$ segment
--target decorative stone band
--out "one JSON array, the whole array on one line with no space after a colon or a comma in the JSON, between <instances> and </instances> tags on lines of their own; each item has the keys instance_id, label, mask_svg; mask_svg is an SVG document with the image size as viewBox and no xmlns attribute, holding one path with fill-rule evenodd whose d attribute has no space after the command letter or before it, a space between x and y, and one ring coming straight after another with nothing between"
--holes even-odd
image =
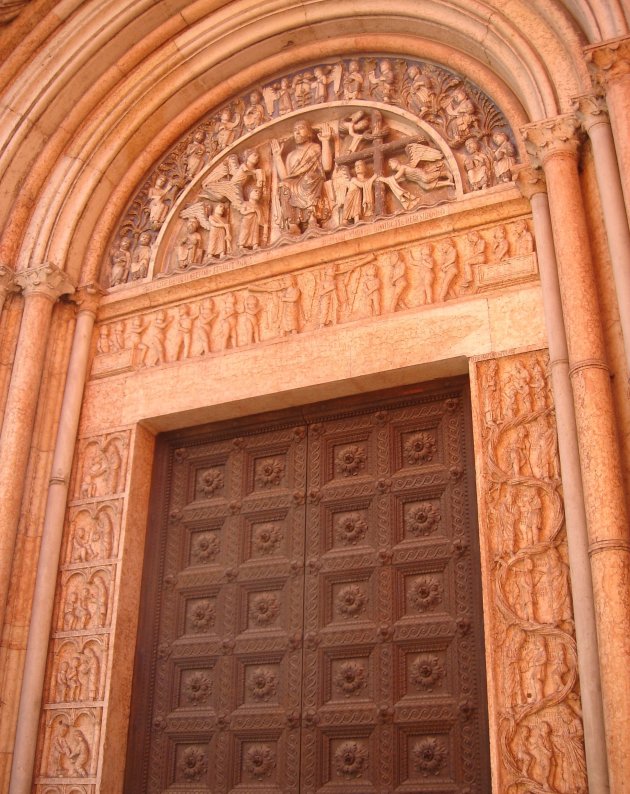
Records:
<instances>
[{"instance_id":1,"label":"decorative stone band","mask_svg":"<svg viewBox=\"0 0 630 794\"><path fill-rule=\"evenodd\" d=\"M66 273L55 265L50 263L46 263L39 266L26 269L16 273L15 278L16 283L25 295L34 294L43 295L54 302L63 295L75 293L75 286Z\"/></svg>"},{"instance_id":2,"label":"decorative stone band","mask_svg":"<svg viewBox=\"0 0 630 794\"><path fill-rule=\"evenodd\" d=\"M630 36L625 36L585 48L585 56L595 84L605 88L612 82L626 78L630 75Z\"/></svg>"},{"instance_id":3,"label":"decorative stone band","mask_svg":"<svg viewBox=\"0 0 630 794\"><path fill-rule=\"evenodd\" d=\"M619 539L611 540L603 540L595 542L589 545L589 555L592 557L599 553L611 550L618 550L630 552L630 541Z\"/></svg>"},{"instance_id":4,"label":"decorative stone band","mask_svg":"<svg viewBox=\"0 0 630 794\"><path fill-rule=\"evenodd\" d=\"M608 373L609 371L609 367L607 363L600 359L586 359L573 364L568 371L571 377L581 370L586 369L601 369Z\"/></svg>"},{"instance_id":5,"label":"decorative stone band","mask_svg":"<svg viewBox=\"0 0 630 794\"><path fill-rule=\"evenodd\" d=\"M557 117L525 125L521 129L531 161L534 166L544 165L550 158L559 156L577 158L581 141L580 130L580 122L574 114L565 114Z\"/></svg>"}]
</instances>

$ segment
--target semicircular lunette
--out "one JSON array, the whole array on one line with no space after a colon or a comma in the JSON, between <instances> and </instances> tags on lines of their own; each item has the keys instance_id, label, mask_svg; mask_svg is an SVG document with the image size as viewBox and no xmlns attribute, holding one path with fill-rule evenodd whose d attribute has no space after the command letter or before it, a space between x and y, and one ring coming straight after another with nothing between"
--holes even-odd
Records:
<instances>
[{"instance_id":1,"label":"semicircular lunette","mask_svg":"<svg viewBox=\"0 0 630 794\"><path fill-rule=\"evenodd\" d=\"M181 139L147 177L127 209L115 233L104 269L110 287L203 268L251 253L370 224L395 215L408 214L461 198L466 193L485 190L510 182L517 157L514 135L502 113L487 95L463 77L434 64L406 58L373 56L332 60L282 76L227 103L209 115Z\"/></svg>"}]
</instances>

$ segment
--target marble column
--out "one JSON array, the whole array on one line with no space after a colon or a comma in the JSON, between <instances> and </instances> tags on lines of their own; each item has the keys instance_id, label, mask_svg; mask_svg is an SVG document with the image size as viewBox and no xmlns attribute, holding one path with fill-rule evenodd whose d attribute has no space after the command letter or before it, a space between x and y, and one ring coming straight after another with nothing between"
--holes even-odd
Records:
<instances>
[{"instance_id":1,"label":"marble column","mask_svg":"<svg viewBox=\"0 0 630 794\"><path fill-rule=\"evenodd\" d=\"M569 371L568 353L546 183L541 169L521 168L517 175L516 182L523 195L530 200L535 231L548 345L564 500L564 506L574 614L588 781L590 794L605 794L609 790L604 721L592 580L588 548L588 535L578 446L576 420Z\"/></svg>"},{"instance_id":2,"label":"marble column","mask_svg":"<svg viewBox=\"0 0 630 794\"><path fill-rule=\"evenodd\" d=\"M23 495L24 481L29 457L32 434L54 303L62 295L72 293L74 288L65 273L54 265L47 264L17 272L15 279L25 298L13 369L11 375L0 442L0 627L4 623L12 564Z\"/></svg>"},{"instance_id":3,"label":"marble column","mask_svg":"<svg viewBox=\"0 0 630 794\"><path fill-rule=\"evenodd\" d=\"M96 313L102 290L95 284L78 289L75 299L78 305L77 318L61 410L48 491L24 668L9 794L29 794L31 789L46 668L48 646L53 616L54 600L62 542L67 496L89 356L90 346Z\"/></svg>"},{"instance_id":4,"label":"marble column","mask_svg":"<svg viewBox=\"0 0 630 794\"><path fill-rule=\"evenodd\" d=\"M535 164L541 164L545 173L565 326L583 484L599 648L602 689L611 792L615 794L630 794L630 677L627 670L630 653L630 539L614 408L586 219L578 170L579 122L575 116L569 114L528 125L522 129L528 150Z\"/></svg>"},{"instance_id":5,"label":"marble column","mask_svg":"<svg viewBox=\"0 0 630 794\"><path fill-rule=\"evenodd\" d=\"M609 112L621 177L627 214L630 218L630 137L627 133L630 129L630 36L624 36L585 48L585 53L595 84L604 91Z\"/></svg>"},{"instance_id":6,"label":"marble column","mask_svg":"<svg viewBox=\"0 0 630 794\"><path fill-rule=\"evenodd\" d=\"M624 204L622 187L609 118L604 99L593 94L576 97L574 101L577 116L591 141L597 181L602 204L603 216L611 259L628 372L630 375L630 230Z\"/></svg>"}]
</instances>

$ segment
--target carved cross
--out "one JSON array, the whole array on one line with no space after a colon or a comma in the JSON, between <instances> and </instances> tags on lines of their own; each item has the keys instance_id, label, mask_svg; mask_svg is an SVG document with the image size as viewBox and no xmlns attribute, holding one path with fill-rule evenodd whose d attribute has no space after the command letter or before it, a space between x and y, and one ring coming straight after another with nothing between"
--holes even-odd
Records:
<instances>
[{"instance_id":1,"label":"carved cross","mask_svg":"<svg viewBox=\"0 0 630 794\"><path fill-rule=\"evenodd\" d=\"M425 140L423 136L418 134L401 138L384 144L383 140L389 132L389 128L383 124L382 114L374 108L371 112L371 125L370 132L365 134L364 137L369 136L373 142L372 145L350 154L338 156L336 160L336 165L351 165L360 160L372 160L374 173L378 176L383 176L386 157L402 150L410 143L420 142ZM385 215L385 185L377 180L375 184L375 215Z\"/></svg>"}]
</instances>

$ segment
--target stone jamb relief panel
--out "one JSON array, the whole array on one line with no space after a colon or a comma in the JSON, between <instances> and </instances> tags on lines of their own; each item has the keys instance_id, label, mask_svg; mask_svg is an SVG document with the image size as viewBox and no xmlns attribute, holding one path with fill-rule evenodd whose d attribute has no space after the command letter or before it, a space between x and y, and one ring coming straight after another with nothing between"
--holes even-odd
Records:
<instances>
[{"instance_id":1,"label":"stone jamb relief panel","mask_svg":"<svg viewBox=\"0 0 630 794\"><path fill-rule=\"evenodd\" d=\"M504 223L486 224L447 235L438 234L413 244L355 256L253 282L243 288L205 293L200 298L99 324L92 378L220 353L336 326L347 322L372 320L402 311L421 311L426 307L537 279L537 264L530 217L518 216Z\"/></svg>"},{"instance_id":2,"label":"stone jamb relief panel","mask_svg":"<svg viewBox=\"0 0 630 794\"><path fill-rule=\"evenodd\" d=\"M131 431L124 429L104 435L79 439L68 503L45 690L40 744L37 756L36 791L40 794L93 794L99 773L99 750L106 698L106 681L110 664L110 641L116 603L117 579L120 562L120 537L127 478L127 468Z\"/></svg>"},{"instance_id":3,"label":"stone jamb relief panel","mask_svg":"<svg viewBox=\"0 0 630 794\"><path fill-rule=\"evenodd\" d=\"M328 61L277 78L220 107L185 136L154 169L133 198L115 234L104 270L110 287L193 270L312 237L321 237L342 230L346 235L384 218L458 200L467 194L510 183L517 156L515 138L504 116L489 97L465 78L437 65L407 58L372 55Z\"/></svg>"},{"instance_id":4,"label":"stone jamb relief panel","mask_svg":"<svg viewBox=\"0 0 630 794\"><path fill-rule=\"evenodd\" d=\"M517 794L585 794L587 787L572 606L554 410L549 383L548 356L544 350L479 360L472 366L480 529L485 600L491 744L499 790Z\"/></svg>"}]
</instances>

